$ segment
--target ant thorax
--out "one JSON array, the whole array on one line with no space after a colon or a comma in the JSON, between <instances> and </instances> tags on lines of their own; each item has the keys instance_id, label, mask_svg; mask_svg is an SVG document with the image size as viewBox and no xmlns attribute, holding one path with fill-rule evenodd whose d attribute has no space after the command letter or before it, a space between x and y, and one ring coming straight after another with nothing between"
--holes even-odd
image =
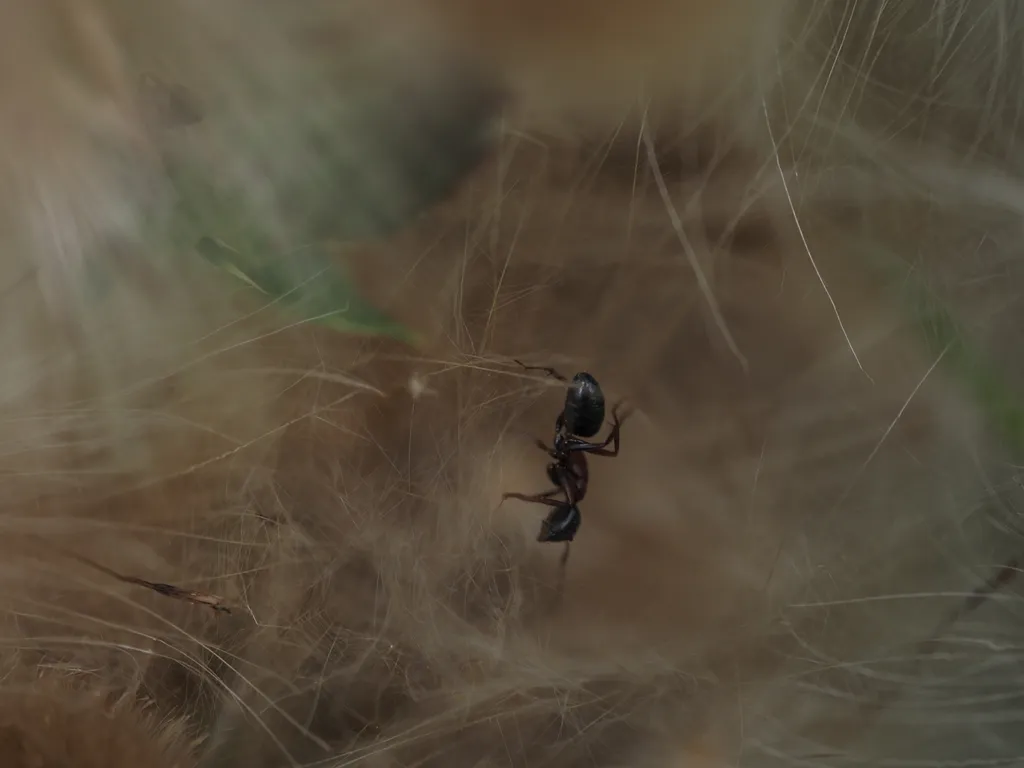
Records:
<instances>
[{"instance_id":1,"label":"ant thorax","mask_svg":"<svg viewBox=\"0 0 1024 768\"><path fill-rule=\"evenodd\" d=\"M565 454L566 449L566 442L570 434L563 423L556 430L553 442L553 453L559 455Z\"/></svg>"}]
</instances>

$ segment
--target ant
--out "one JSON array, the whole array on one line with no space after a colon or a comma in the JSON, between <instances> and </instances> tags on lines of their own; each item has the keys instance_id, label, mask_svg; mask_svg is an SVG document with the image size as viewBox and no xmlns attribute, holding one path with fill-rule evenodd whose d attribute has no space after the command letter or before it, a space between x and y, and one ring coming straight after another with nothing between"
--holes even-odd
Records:
<instances>
[{"instance_id":1,"label":"ant","mask_svg":"<svg viewBox=\"0 0 1024 768\"><path fill-rule=\"evenodd\" d=\"M619 416L620 402L612 408L612 430L604 442L590 442L585 439L597 434L605 421L605 396L596 378L587 372L578 372L570 380L553 368L540 366L528 366L515 359L524 370L539 370L558 380L568 384L565 403L555 422L555 433L550 447L538 439L534 443L554 460L546 468L547 476L556 487L541 494L504 493L501 501L511 498L554 507L543 521L537 538L538 542L565 542L565 548L560 561L560 569L564 572L569 556L570 546L582 522L578 505L586 496L589 480L589 473L586 454L616 458L619 452L621 425L629 415ZM564 500L554 498L563 493Z\"/></svg>"}]
</instances>

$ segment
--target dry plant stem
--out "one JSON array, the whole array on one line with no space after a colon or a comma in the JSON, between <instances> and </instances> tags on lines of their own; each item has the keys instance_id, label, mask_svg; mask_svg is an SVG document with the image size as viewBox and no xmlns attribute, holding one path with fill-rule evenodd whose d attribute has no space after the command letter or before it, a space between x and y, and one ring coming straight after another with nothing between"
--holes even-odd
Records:
<instances>
[{"instance_id":1,"label":"dry plant stem","mask_svg":"<svg viewBox=\"0 0 1024 768\"><path fill-rule=\"evenodd\" d=\"M960 606L938 625L930 636L916 645L915 650L920 656L919 664L923 664L928 657L934 654L936 644L955 624L977 609L1001 589L1007 586L1019 575L1021 570L1015 558L998 568L986 582L975 589ZM872 719L897 702L906 694L901 687L891 687L861 705L858 725L851 729L847 742L862 734L870 727ZM837 743L833 746L840 747L843 743Z\"/></svg>"},{"instance_id":2,"label":"dry plant stem","mask_svg":"<svg viewBox=\"0 0 1024 768\"><path fill-rule=\"evenodd\" d=\"M154 582L137 577L123 575L86 557L62 548L58 548L64 555L92 568L120 582L145 588L167 597L207 607L215 612L228 614L232 612L222 597L212 594L184 589L168 583Z\"/></svg>"}]
</instances>

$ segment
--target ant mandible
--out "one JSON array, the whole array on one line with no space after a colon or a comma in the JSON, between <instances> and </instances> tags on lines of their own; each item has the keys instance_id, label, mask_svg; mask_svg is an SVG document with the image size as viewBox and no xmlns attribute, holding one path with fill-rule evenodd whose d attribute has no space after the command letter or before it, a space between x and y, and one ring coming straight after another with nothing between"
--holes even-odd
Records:
<instances>
[{"instance_id":1,"label":"ant mandible","mask_svg":"<svg viewBox=\"0 0 1024 768\"><path fill-rule=\"evenodd\" d=\"M552 367L528 366L515 359L524 370L539 370L568 385L564 406L556 419L553 441L550 447L538 439L534 443L554 460L546 468L547 476L556 487L541 494L504 493L501 501L509 498L554 507L543 521L537 538L538 542L565 542L565 548L560 561L560 568L563 572L569 557L570 546L582 522L578 505L586 496L589 480L589 473L586 454L616 458L619 452L621 426L627 417L619 414L621 403L615 405L612 410L613 422L611 432L603 442L590 442L586 440L599 432L605 420L605 396L596 378L587 372L576 373L571 381ZM565 496L564 500L556 498L560 493Z\"/></svg>"}]
</instances>

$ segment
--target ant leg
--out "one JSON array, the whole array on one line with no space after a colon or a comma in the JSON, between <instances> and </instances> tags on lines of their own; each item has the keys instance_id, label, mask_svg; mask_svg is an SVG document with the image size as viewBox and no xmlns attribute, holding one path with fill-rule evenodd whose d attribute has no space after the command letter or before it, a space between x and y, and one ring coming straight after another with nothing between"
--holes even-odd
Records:
<instances>
[{"instance_id":1,"label":"ant leg","mask_svg":"<svg viewBox=\"0 0 1024 768\"><path fill-rule=\"evenodd\" d=\"M595 456L612 457L616 457L619 452L619 436L617 428L610 436L608 440L600 443L588 443L583 441L570 443L566 448L566 452L584 452ZM614 441L614 445L612 449L607 449L606 446Z\"/></svg>"},{"instance_id":2,"label":"ant leg","mask_svg":"<svg viewBox=\"0 0 1024 768\"><path fill-rule=\"evenodd\" d=\"M544 372L551 377L563 382L568 382L568 378L553 368L542 366L530 366L526 365L517 359L513 360L525 370L535 370Z\"/></svg>"},{"instance_id":3,"label":"ant leg","mask_svg":"<svg viewBox=\"0 0 1024 768\"><path fill-rule=\"evenodd\" d=\"M559 570L558 579L555 596L555 607L557 608L564 596L567 567L570 553L570 542L565 542L565 547L559 561Z\"/></svg>"},{"instance_id":4,"label":"ant leg","mask_svg":"<svg viewBox=\"0 0 1024 768\"><path fill-rule=\"evenodd\" d=\"M534 439L534 445L540 448L544 452L553 458L555 458L555 455L550 446L539 439Z\"/></svg>"},{"instance_id":5,"label":"ant leg","mask_svg":"<svg viewBox=\"0 0 1024 768\"><path fill-rule=\"evenodd\" d=\"M613 409L613 423L612 430L604 441L597 443L587 442L570 437L569 444L566 448L566 452L582 451L596 456L613 457L618 456L620 445L620 429L629 414L620 417L618 411L621 404L617 404ZM606 448L610 443L614 447L610 449Z\"/></svg>"},{"instance_id":6,"label":"ant leg","mask_svg":"<svg viewBox=\"0 0 1024 768\"><path fill-rule=\"evenodd\" d=\"M619 448L620 444L619 437L618 428L615 429L608 440L602 443L594 444L587 446L570 446L568 451L583 451L595 456L610 457L617 457L619 453ZM609 449L605 448L610 442L614 442L613 448Z\"/></svg>"},{"instance_id":7,"label":"ant leg","mask_svg":"<svg viewBox=\"0 0 1024 768\"><path fill-rule=\"evenodd\" d=\"M534 503L554 507L561 507L566 506L564 502L559 500L553 499L552 496L563 492L563 488L556 488L544 493L531 495L518 493L506 493L502 495L502 501L509 499L515 499L524 501L530 503Z\"/></svg>"}]
</instances>

